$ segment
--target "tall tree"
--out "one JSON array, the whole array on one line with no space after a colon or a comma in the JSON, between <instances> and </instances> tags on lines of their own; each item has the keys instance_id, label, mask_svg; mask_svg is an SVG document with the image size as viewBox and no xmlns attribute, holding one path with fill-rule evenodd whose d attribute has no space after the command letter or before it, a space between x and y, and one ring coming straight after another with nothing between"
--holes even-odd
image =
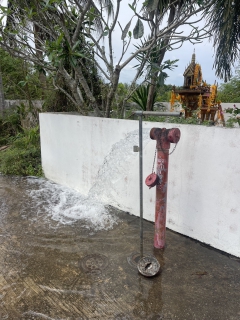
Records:
<instances>
[{"instance_id":1,"label":"tall tree","mask_svg":"<svg viewBox=\"0 0 240 320\"><path fill-rule=\"evenodd\" d=\"M8 30L10 36L9 39L9 45L14 47L14 39L16 35L14 36L17 25L21 21L23 24L22 18L26 19L27 18L24 14L24 6L32 6L32 0L25 1L19 0L16 5L16 2L12 0L8 0L7 5L6 26L6 30ZM44 40L44 33L38 26L38 25L33 22L32 24L33 34L34 36L32 40L33 42L34 40L36 56L39 61L41 61L44 59L43 55L43 51L40 42ZM41 84L41 98L44 99L46 88L46 74L44 69L42 68L35 61L35 67L38 72L39 76L39 80Z\"/></svg>"},{"instance_id":2,"label":"tall tree","mask_svg":"<svg viewBox=\"0 0 240 320\"><path fill-rule=\"evenodd\" d=\"M178 5L179 1L162 0L134 1L129 5L132 10L132 17L128 23L121 22L119 14L121 10L126 10L126 5L120 0L115 0L115 9L113 13L110 0L96 2L92 0L74 0L70 1L58 0L39 1L35 0L21 0L21 10L17 9L19 5L19 0L11 0L11 4L16 9L12 10L16 24L13 33L3 25L0 28L0 45L7 50L18 56L31 61L44 70L47 74L51 75L55 86L78 108L79 112L84 113L88 110L93 110L100 115L101 104L94 89L94 85L88 79L88 75L92 78L93 73L100 73L104 79L103 86L107 85L106 103L103 112L104 116L109 117L122 70L128 66L135 58L139 58L139 64L133 76L129 94L135 89L137 80L141 77L145 77L145 82L154 77L157 69L163 76L164 69L170 67L171 63L163 63L163 54L170 46L180 44L184 41L198 41L208 35L205 29L200 30L195 27L197 20L190 21L192 27L189 33L185 35L179 34L178 27L184 25L189 25L189 18L211 6L212 2L208 3L201 0L185 0L182 5ZM115 31L118 27L122 30L120 42L122 47L120 57L115 57L114 44L116 36ZM166 11L172 13L175 9L174 18L165 25L163 17ZM63 78L67 89L55 80L60 76ZM154 57L154 52L160 46L161 55ZM1 7L2 16L8 14L7 8ZM136 45L134 51L129 49L131 43ZM43 56L38 55L39 50ZM149 25L150 29L145 27Z\"/></svg>"},{"instance_id":3,"label":"tall tree","mask_svg":"<svg viewBox=\"0 0 240 320\"><path fill-rule=\"evenodd\" d=\"M17 25L20 21L22 22L26 19L27 22L29 17L29 20L32 24L34 40L36 59L43 62L44 56L44 48L42 44L45 40L49 38L48 32L45 32L44 28L39 24L40 20L36 17L32 20L32 14L38 6L38 12L42 7L38 1L30 0L20 0L16 1L12 0L8 0L7 3L6 28L10 33L9 43L13 45L13 35L15 32ZM39 73L39 79L44 89L46 86L46 77L45 70L41 66L36 63L36 68ZM105 8L109 17L113 14L113 5L111 0L98 0ZM102 31L102 25L100 20L96 16L93 20L94 25L97 30ZM25 11L26 6L31 8L30 16L26 16ZM56 1L48 1L48 7L52 9L50 4L59 3ZM96 8L96 7L93 1L90 5L90 8ZM80 0L79 3L84 5L86 1ZM42 98L44 98L44 90L42 90ZM61 1L64 2L66 5L66 1ZM47 28L47 26L44 27Z\"/></svg>"},{"instance_id":4,"label":"tall tree","mask_svg":"<svg viewBox=\"0 0 240 320\"><path fill-rule=\"evenodd\" d=\"M154 29L154 20L158 20L158 18L161 22L165 15L168 15L167 23L167 27L171 26L174 20L181 10L183 6L187 11L186 1L182 0L177 1L175 0L171 0L169 1L156 1L152 3L151 1L147 1L146 12L148 16L151 21L150 27ZM174 41L174 31L170 30L168 34L160 41L158 47L155 49L154 64L153 68L151 70L151 76L147 102L147 107L146 105L147 110L152 110L154 97L156 92L156 88L159 81L159 76L161 77L162 72L161 67L166 52L171 46L171 41ZM191 6L189 9L192 10Z\"/></svg>"}]
</instances>

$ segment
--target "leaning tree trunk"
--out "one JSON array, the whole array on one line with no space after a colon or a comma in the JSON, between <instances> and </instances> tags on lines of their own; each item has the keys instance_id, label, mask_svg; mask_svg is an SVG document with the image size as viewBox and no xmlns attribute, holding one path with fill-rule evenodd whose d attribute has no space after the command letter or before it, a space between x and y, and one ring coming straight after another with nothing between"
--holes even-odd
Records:
<instances>
[{"instance_id":1,"label":"leaning tree trunk","mask_svg":"<svg viewBox=\"0 0 240 320\"><path fill-rule=\"evenodd\" d=\"M153 110L154 96L155 90L156 92L156 87L157 79L159 72L154 72L151 78L151 82L149 88L146 110L151 111ZM163 48L164 49L160 50L159 57L157 61L157 66L160 66L162 62L166 52L167 46L169 44L170 40L170 38L163 40ZM168 21L168 25L170 25L173 21L174 20L176 11L175 5L172 5L170 11Z\"/></svg>"},{"instance_id":2,"label":"leaning tree trunk","mask_svg":"<svg viewBox=\"0 0 240 320\"><path fill-rule=\"evenodd\" d=\"M121 70L119 65L117 65L114 70L113 75L112 87L111 87L109 92L107 96L107 100L106 107L105 115L108 119L110 116L110 115L112 104L114 97L115 93L116 93L119 81L120 73Z\"/></svg>"},{"instance_id":3,"label":"leaning tree trunk","mask_svg":"<svg viewBox=\"0 0 240 320\"><path fill-rule=\"evenodd\" d=\"M5 108L5 101L4 97L3 86L2 80L1 69L0 71L0 115L2 115L3 116Z\"/></svg>"},{"instance_id":4,"label":"leaning tree trunk","mask_svg":"<svg viewBox=\"0 0 240 320\"><path fill-rule=\"evenodd\" d=\"M41 43L44 39L44 37L42 34L43 31L36 25L34 25L34 31L35 43L36 55L39 61L41 62L44 60L42 48ZM41 97L43 101L45 97L45 93L47 86L47 82L45 73L43 69L39 69L39 80L41 87Z\"/></svg>"},{"instance_id":5,"label":"leaning tree trunk","mask_svg":"<svg viewBox=\"0 0 240 320\"><path fill-rule=\"evenodd\" d=\"M159 74L155 73L151 80L151 82L149 88L147 100L147 104L146 109L148 111L153 111L154 97L155 92L156 88L156 79L158 75Z\"/></svg>"}]
</instances>

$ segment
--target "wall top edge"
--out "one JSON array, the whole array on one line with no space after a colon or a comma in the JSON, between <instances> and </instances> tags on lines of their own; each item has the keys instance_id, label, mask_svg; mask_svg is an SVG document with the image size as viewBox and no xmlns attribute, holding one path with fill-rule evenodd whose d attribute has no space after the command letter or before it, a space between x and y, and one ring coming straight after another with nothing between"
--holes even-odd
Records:
<instances>
[{"instance_id":1,"label":"wall top edge","mask_svg":"<svg viewBox=\"0 0 240 320\"><path fill-rule=\"evenodd\" d=\"M170 127L168 126L180 128L183 127L188 128L186 127L193 128L201 128L205 130L231 130L235 131L240 129L239 127L229 128L230 127L213 126L209 126L194 124L175 123L167 122L161 122L155 121L157 122L149 121L144 121L144 116L142 122L144 126L153 124L153 126L157 126L155 125ZM98 117L88 116L82 115L78 113L62 112L40 112L39 114L41 117L50 115L53 116L75 116L83 118L92 119L97 119L103 121L112 122L110 121L117 122L130 122L137 123L140 121L137 119L124 119L110 118Z\"/></svg>"}]
</instances>

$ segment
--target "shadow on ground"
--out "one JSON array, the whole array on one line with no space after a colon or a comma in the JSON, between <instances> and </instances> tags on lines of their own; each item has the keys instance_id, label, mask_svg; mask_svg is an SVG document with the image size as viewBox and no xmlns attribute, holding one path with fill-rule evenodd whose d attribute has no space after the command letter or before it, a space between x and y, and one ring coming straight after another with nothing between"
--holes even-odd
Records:
<instances>
[{"instance_id":1,"label":"shadow on ground","mask_svg":"<svg viewBox=\"0 0 240 320\"><path fill-rule=\"evenodd\" d=\"M161 265L160 274L153 278L145 278L138 273L136 266L139 249L139 219L124 212L114 211L119 217L119 222L111 230L94 232L84 226L78 221L70 225L61 225L57 222L35 217L35 209L28 201L28 196L24 189L24 179L19 179L14 182L9 178L0 175L0 266L0 319L16 320L21 319L102 319L111 319L115 320L134 319L158 320L163 319L196 320L223 320L240 319L240 266L239 259L227 256L203 246L199 243L167 230L167 248L163 251L153 249L153 224L144 220L144 252L154 254Z\"/></svg>"}]
</instances>

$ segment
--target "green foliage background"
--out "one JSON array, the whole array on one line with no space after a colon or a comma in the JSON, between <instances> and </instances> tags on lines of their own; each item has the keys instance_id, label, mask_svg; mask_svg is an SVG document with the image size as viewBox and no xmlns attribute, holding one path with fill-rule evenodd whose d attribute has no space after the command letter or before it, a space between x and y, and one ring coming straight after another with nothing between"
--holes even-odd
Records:
<instances>
[{"instance_id":1,"label":"green foliage background","mask_svg":"<svg viewBox=\"0 0 240 320\"><path fill-rule=\"evenodd\" d=\"M20 116L16 109L14 112L10 113L5 117L0 119L0 146L8 146L8 148L0 151L0 172L4 174L28 176L28 175L35 176L42 176L41 158L40 143L40 137L39 126L26 130L21 127Z\"/></svg>"},{"instance_id":2,"label":"green foliage background","mask_svg":"<svg viewBox=\"0 0 240 320\"><path fill-rule=\"evenodd\" d=\"M27 99L25 100L34 99L40 99L41 95L40 84L38 78L38 72L35 71L32 65L25 62L21 59L13 57L7 52L0 48L0 69L2 77L4 91L4 95L5 99L10 100Z\"/></svg>"},{"instance_id":3,"label":"green foliage background","mask_svg":"<svg viewBox=\"0 0 240 320\"><path fill-rule=\"evenodd\" d=\"M218 89L218 99L222 102L231 103L235 103L240 102L240 65L239 65L236 71L236 75L228 82L220 85Z\"/></svg>"}]
</instances>

